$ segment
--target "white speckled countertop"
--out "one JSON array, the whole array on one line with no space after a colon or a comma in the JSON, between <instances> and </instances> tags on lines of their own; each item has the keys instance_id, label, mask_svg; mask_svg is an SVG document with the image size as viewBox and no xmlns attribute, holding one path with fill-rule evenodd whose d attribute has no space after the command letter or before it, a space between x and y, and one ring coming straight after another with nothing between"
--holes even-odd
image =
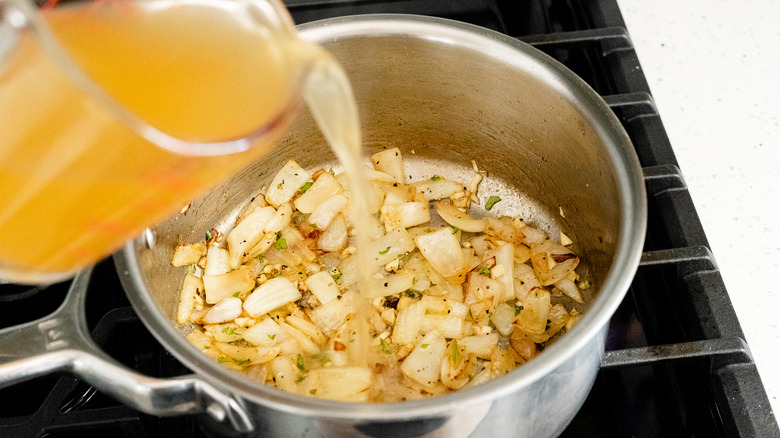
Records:
<instances>
[{"instance_id":1,"label":"white speckled countertop","mask_svg":"<svg viewBox=\"0 0 780 438\"><path fill-rule=\"evenodd\" d=\"M777 419L780 414L780 321L780 287L775 277L780 269L780 118L780 2L769 0L728 1L724 0L617 0L663 122L748 342Z\"/></svg>"}]
</instances>

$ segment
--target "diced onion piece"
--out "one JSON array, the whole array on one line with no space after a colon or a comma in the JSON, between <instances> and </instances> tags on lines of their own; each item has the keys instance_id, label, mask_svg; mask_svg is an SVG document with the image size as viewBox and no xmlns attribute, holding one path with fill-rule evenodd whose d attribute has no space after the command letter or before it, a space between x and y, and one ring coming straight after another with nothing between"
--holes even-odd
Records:
<instances>
[{"instance_id":1,"label":"diced onion piece","mask_svg":"<svg viewBox=\"0 0 780 438\"><path fill-rule=\"evenodd\" d=\"M521 263L516 263L514 267L515 289L515 297L522 302L529 291L533 289L541 286L531 266Z\"/></svg>"},{"instance_id":2,"label":"diced onion piece","mask_svg":"<svg viewBox=\"0 0 780 438\"><path fill-rule=\"evenodd\" d=\"M421 326L421 333L427 333L433 330L437 331L438 333L447 338L459 339L463 336L464 332L465 321L463 317L452 315L436 315L426 314L423 318Z\"/></svg>"},{"instance_id":3,"label":"diced onion piece","mask_svg":"<svg viewBox=\"0 0 780 438\"><path fill-rule=\"evenodd\" d=\"M576 302L582 304L584 302L579 289L573 281L567 278L565 278L560 280L554 284L555 288L559 290L564 294Z\"/></svg>"},{"instance_id":4,"label":"diced onion piece","mask_svg":"<svg viewBox=\"0 0 780 438\"><path fill-rule=\"evenodd\" d=\"M347 246L349 238L347 224L342 214L339 214L333 219L328 227L319 237L317 241L317 247L321 250L327 252L338 252Z\"/></svg>"},{"instance_id":5,"label":"diced onion piece","mask_svg":"<svg viewBox=\"0 0 780 438\"><path fill-rule=\"evenodd\" d=\"M282 168L273 179L265 196L267 202L274 206L279 206L287 202L290 202L304 184L311 178L311 174L302 168L294 161L290 159Z\"/></svg>"},{"instance_id":6,"label":"diced onion piece","mask_svg":"<svg viewBox=\"0 0 780 438\"><path fill-rule=\"evenodd\" d=\"M356 308L355 304L357 300L354 292L348 292L339 299L332 300L325 304L313 310L309 315L311 319L321 331L328 335L333 334L344 322L350 314L356 312Z\"/></svg>"},{"instance_id":7,"label":"diced onion piece","mask_svg":"<svg viewBox=\"0 0 780 438\"><path fill-rule=\"evenodd\" d=\"M263 194L258 194L250 200L250 202L243 206L239 212L236 218L237 223L243 220L247 216L253 212L268 205Z\"/></svg>"},{"instance_id":8,"label":"diced onion piece","mask_svg":"<svg viewBox=\"0 0 780 438\"><path fill-rule=\"evenodd\" d=\"M304 213L312 213L316 207L327 199L336 194L341 193L342 187L336 179L329 172L323 172L306 192L296 199L294 203L296 209Z\"/></svg>"},{"instance_id":9,"label":"diced onion piece","mask_svg":"<svg viewBox=\"0 0 780 438\"><path fill-rule=\"evenodd\" d=\"M367 166L363 168L366 179L376 182L385 183L394 183L398 182L395 177L384 172L382 172Z\"/></svg>"},{"instance_id":10,"label":"diced onion piece","mask_svg":"<svg viewBox=\"0 0 780 438\"><path fill-rule=\"evenodd\" d=\"M443 179L433 180L432 178L418 182L411 184L426 200L437 200L449 198L454 193L465 190L465 187L461 184L454 181Z\"/></svg>"},{"instance_id":11,"label":"diced onion piece","mask_svg":"<svg viewBox=\"0 0 780 438\"><path fill-rule=\"evenodd\" d=\"M254 345L258 346L269 347L278 344L289 338L288 336L272 318L265 318L242 333L242 337L248 342Z\"/></svg>"},{"instance_id":12,"label":"diced onion piece","mask_svg":"<svg viewBox=\"0 0 780 438\"><path fill-rule=\"evenodd\" d=\"M396 204L415 201L416 192L414 187L402 184L395 183L391 185L384 185L382 188L385 193L385 197L382 205L387 205Z\"/></svg>"},{"instance_id":13,"label":"diced onion piece","mask_svg":"<svg viewBox=\"0 0 780 438\"><path fill-rule=\"evenodd\" d=\"M339 289L333 277L327 271L321 271L309 277L304 282L310 291L317 299L322 304L326 304L332 300L336 299L339 295Z\"/></svg>"},{"instance_id":14,"label":"diced onion piece","mask_svg":"<svg viewBox=\"0 0 780 438\"><path fill-rule=\"evenodd\" d=\"M229 297L221 300L208 311L201 319L202 322L206 324L217 324L231 321L242 314L242 303L239 298Z\"/></svg>"},{"instance_id":15,"label":"diced onion piece","mask_svg":"<svg viewBox=\"0 0 780 438\"><path fill-rule=\"evenodd\" d=\"M265 207L254 212L248 216L241 222L234 227L227 236L228 249L230 253L229 264L232 269L238 267L246 252L256 245L263 237L265 233L264 230L268 222L274 215L276 211L273 207Z\"/></svg>"},{"instance_id":16,"label":"diced onion piece","mask_svg":"<svg viewBox=\"0 0 780 438\"><path fill-rule=\"evenodd\" d=\"M298 371L292 359L286 356L279 356L270 361L270 366L276 388L289 392L296 393L298 392L298 385L296 381L298 377Z\"/></svg>"},{"instance_id":17,"label":"diced onion piece","mask_svg":"<svg viewBox=\"0 0 780 438\"><path fill-rule=\"evenodd\" d=\"M579 258L564 246L548 241L539 245L535 245L531 247L532 253L531 260L534 271L542 286L545 286L553 284L564 278L575 269L579 262Z\"/></svg>"},{"instance_id":18,"label":"diced onion piece","mask_svg":"<svg viewBox=\"0 0 780 438\"><path fill-rule=\"evenodd\" d=\"M370 369L365 367L334 367L330 368L320 368L310 371L307 378L300 384L303 395L313 395L319 398L342 401L368 401L373 375Z\"/></svg>"},{"instance_id":19,"label":"diced onion piece","mask_svg":"<svg viewBox=\"0 0 780 438\"><path fill-rule=\"evenodd\" d=\"M381 207L381 218L387 230L406 228L422 224L430 221L430 215L427 202L405 202L389 205L385 205Z\"/></svg>"},{"instance_id":20,"label":"diced onion piece","mask_svg":"<svg viewBox=\"0 0 780 438\"><path fill-rule=\"evenodd\" d=\"M439 202L436 207L438 213L445 222L466 232L483 232L487 224L486 219L475 219L468 215L449 203Z\"/></svg>"},{"instance_id":21,"label":"diced onion piece","mask_svg":"<svg viewBox=\"0 0 780 438\"><path fill-rule=\"evenodd\" d=\"M387 149L371 156L371 162L375 170L380 171L392 176L395 180L397 182L403 183L405 178L405 169L402 154L398 148Z\"/></svg>"},{"instance_id":22,"label":"diced onion piece","mask_svg":"<svg viewBox=\"0 0 780 438\"><path fill-rule=\"evenodd\" d=\"M400 311L398 314L392 336L392 342L401 345L412 343L416 339L422 323L422 319L425 313L425 307L424 303L419 301L411 303L407 308Z\"/></svg>"},{"instance_id":23,"label":"diced onion piece","mask_svg":"<svg viewBox=\"0 0 780 438\"><path fill-rule=\"evenodd\" d=\"M318 206L314 210L308 219L309 223L317 227L317 229L325 230L330 224L333 219L344 210L348 202L347 198L341 194L336 194L323 202Z\"/></svg>"},{"instance_id":24,"label":"diced onion piece","mask_svg":"<svg viewBox=\"0 0 780 438\"><path fill-rule=\"evenodd\" d=\"M528 338L527 334L515 326L510 338L510 345L515 352L522 358L527 361L533 359L536 355L538 351L536 345L532 340Z\"/></svg>"},{"instance_id":25,"label":"diced onion piece","mask_svg":"<svg viewBox=\"0 0 780 438\"><path fill-rule=\"evenodd\" d=\"M173 266L177 267L195 264L199 261L206 251L206 242L198 242L198 243L178 245L175 249L172 261Z\"/></svg>"},{"instance_id":26,"label":"diced onion piece","mask_svg":"<svg viewBox=\"0 0 780 438\"><path fill-rule=\"evenodd\" d=\"M412 271L402 271L398 273L387 275L381 278L372 278L369 289L362 294L368 298L376 298L396 294L406 290L415 288L415 283L416 274Z\"/></svg>"},{"instance_id":27,"label":"diced onion piece","mask_svg":"<svg viewBox=\"0 0 780 438\"><path fill-rule=\"evenodd\" d=\"M565 234L561 231L560 233L560 237L561 245L566 246L573 244L573 241Z\"/></svg>"},{"instance_id":28,"label":"diced onion piece","mask_svg":"<svg viewBox=\"0 0 780 438\"><path fill-rule=\"evenodd\" d=\"M522 331L532 334L540 334L545 332L548 316L550 309L550 296L549 292L541 288L534 288L526 297L522 304L522 308L515 319L517 325Z\"/></svg>"},{"instance_id":29,"label":"diced onion piece","mask_svg":"<svg viewBox=\"0 0 780 438\"><path fill-rule=\"evenodd\" d=\"M534 227L528 226L522 227L522 232L524 236L523 241L526 245L536 244L540 244L547 238L547 234L544 231Z\"/></svg>"},{"instance_id":30,"label":"diced onion piece","mask_svg":"<svg viewBox=\"0 0 780 438\"><path fill-rule=\"evenodd\" d=\"M434 330L425 335L415 348L404 361L401 367L402 372L409 378L426 387L433 387L440 379L441 361L444 355L447 345L444 337Z\"/></svg>"},{"instance_id":31,"label":"diced onion piece","mask_svg":"<svg viewBox=\"0 0 780 438\"><path fill-rule=\"evenodd\" d=\"M204 275L203 280L206 296L206 302L210 304L214 304L227 297L230 297L237 293L241 294L251 290L255 284L255 280L250 267L246 266L242 266L238 269L225 274L217 275Z\"/></svg>"},{"instance_id":32,"label":"diced onion piece","mask_svg":"<svg viewBox=\"0 0 780 438\"><path fill-rule=\"evenodd\" d=\"M244 301L243 308L250 316L255 317L262 315L289 302L300 300L301 296L299 291L290 280L284 277L277 277L267 281L255 289Z\"/></svg>"},{"instance_id":33,"label":"diced onion piece","mask_svg":"<svg viewBox=\"0 0 780 438\"><path fill-rule=\"evenodd\" d=\"M435 270L439 272L443 277L453 277L463 272L466 261L462 251L458 240L449 227L433 232L418 236L415 240L417 245L424 257L428 260Z\"/></svg>"},{"instance_id":34,"label":"diced onion piece","mask_svg":"<svg viewBox=\"0 0 780 438\"><path fill-rule=\"evenodd\" d=\"M317 327L317 326L303 316L299 316L304 314L300 312L300 315L293 314L286 317L285 322L301 332L317 344L324 344L327 342L327 338L323 334Z\"/></svg>"},{"instance_id":35,"label":"diced onion piece","mask_svg":"<svg viewBox=\"0 0 780 438\"><path fill-rule=\"evenodd\" d=\"M280 231L290 224L293 210L290 203L281 204L273 216L268 221L264 229L264 233L275 233Z\"/></svg>"},{"instance_id":36,"label":"diced onion piece","mask_svg":"<svg viewBox=\"0 0 780 438\"><path fill-rule=\"evenodd\" d=\"M497 345L499 337L498 333L493 333L482 335L469 336L458 340L458 344L464 347L464 351L470 354L474 354L478 357L485 359L489 358L493 348Z\"/></svg>"},{"instance_id":37,"label":"diced onion piece","mask_svg":"<svg viewBox=\"0 0 780 438\"><path fill-rule=\"evenodd\" d=\"M407 231L403 229L398 229L390 232L369 243L366 247L368 258L372 266L376 267L383 266L402 255L412 251L415 247L415 243Z\"/></svg>"},{"instance_id":38,"label":"diced onion piece","mask_svg":"<svg viewBox=\"0 0 780 438\"><path fill-rule=\"evenodd\" d=\"M546 330L541 334L526 333L527 337L536 343L542 343L548 340L562 329L568 323L570 316L563 305L557 304L551 307L546 320L548 321Z\"/></svg>"},{"instance_id":39,"label":"diced onion piece","mask_svg":"<svg viewBox=\"0 0 780 438\"><path fill-rule=\"evenodd\" d=\"M492 321L498 332L507 337L512 331L512 325L515 315L515 308L505 303L497 305L492 317Z\"/></svg>"},{"instance_id":40,"label":"diced onion piece","mask_svg":"<svg viewBox=\"0 0 780 438\"><path fill-rule=\"evenodd\" d=\"M507 243L495 249L488 252L485 258L495 257L496 264L491 270L491 278L495 279L503 284L503 293L498 302L504 302L515 298L514 283L514 244Z\"/></svg>"},{"instance_id":41,"label":"diced onion piece","mask_svg":"<svg viewBox=\"0 0 780 438\"><path fill-rule=\"evenodd\" d=\"M503 283L477 272L470 272L468 276L468 285L467 294L473 297L477 301L488 300L493 303L497 303L500 297L504 297L503 287Z\"/></svg>"},{"instance_id":42,"label":"diced onion piece","mask_svg":"<svg viewBox=\"0 0 780 438\"><path fill-rule=\"evenodd\" d=\"M254 347L245 347L234 345L230 343L222 342L215 342L213 345L223 353L233 359L241 361L249 360L258 354L258 349Z\"/></svg>"},{"instance_id":43,"label":"diced onion piece","mask_svg":"<svg viewBox=\"0 0 780 438\"><path fill-rule=\"evenodd\" d=\"M245 252L246 256L241 259L243 263L256 257L264 253L274 245L277 240L277 236L276 232L267 232L263 237L257 244L247 251Z\"/></svg>"},{"instance_id":44,"label":"diced onion piece","mask_svg":"<svg viewBox=\"0 0 780 438\"><path fill-rule=\"evenodd\" d=\"M298 329L284 322L278 322L279 326L291 337L298 343L303 351L307 354L320 354L320 349L315 342Z\"/></svg>"},{"instance_id":45,"label":"diced onion piece","mask_svg":"<svg viewBox=\"0 0 780 438\"><path fill-rule=\"evenodd\" d=\"M459 389L466 385L476 372L479 365L475 355L465 353L465 349L457 340L453 340L447 347L441 362L440 374L442 383L448 387L454 389Z\"/></svg>"},{"instance_id":46,"label":"diced onion piece","mask_svg":"<svg viewBox=\"0 0 780 438\"><path fill-rule=\"evenodd\" d=\"M486 222L485 231L488 235L493 236L501 240L518 244L523 242L524 235L520 228L514 227L511 222L511 218L505 217L500 219L496 219L492 217L485 217Z\"/></svg>"},{"instance_id":47,"label":"diced onion piece","mask_svg":"<svg viewBox=\"0 0 780 438\"><path fill-rule=\"evenodd\" d=\"M204 276L210 276L224 274L230 271L229 258L229 254L228 250L211 244L208 248L206 265L204 269Z\"/></svg>"},{"instance_id":48,"label":"diced onion piece","mask_svg":"<svg viewBox=\"0 0 780 438\"><path fill-rule=\"evenodd\" d=\"M195 276L190 274L186 274L184 280L181 292L177 316L177 320L178 324L183 324L189 321L195 307L203 292L204 288L201 278Z\"/></svg>"}]
</instances>

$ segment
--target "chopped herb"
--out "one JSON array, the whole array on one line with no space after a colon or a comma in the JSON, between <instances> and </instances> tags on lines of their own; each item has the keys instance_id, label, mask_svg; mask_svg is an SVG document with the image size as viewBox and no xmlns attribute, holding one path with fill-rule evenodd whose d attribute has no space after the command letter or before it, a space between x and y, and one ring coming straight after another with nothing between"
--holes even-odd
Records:
<instances>
[{"instance_id":1,"label":"chopped herb","mask_svg":"<svg viewBox=\"0 0 780 438\"><path fill-rule=\"evenodd\" d=\"M188 265L188 273L190 274L194 274L196 270L196 265L194 264L190 264L192 265Z\"/></svg>"},{"instance_id":2,"label":"chopped herb","mask_svg":"<svg viewBox=\"0 0 780 438\"><path fill-rule=\"evenodd\" d=\"M468 382L466 383L470 383L474 378L474 376L470 374L468 376Z\"/></svg>"},{"instance_id":3,"label":"chopped herb","mask_svg":"<svg viewBox=\"0 0 780 438\"><path fill-rule=\"evenodd\" d=\"M219 364L224 363L228 361L227 357L221 356L217 359Z\"/></svg>"},{"instance_id":4,"label":"chopped herb","mask_svg":"<svg viewBox=\"0 0 780 438\"><path fill-rule=\"evenodd\" d=\"M515 316L516 316L521 312L522 308L522 306L516 306L515 309Z\"/></svg>"},{"instance_id":5,"label":"chopped herb","mask_svg":"<svg viewBox=\"0 0 780 438\"><path fill-rule=\"evenodd\" d=\"M335 176L335 173L333 169L331 167L328 172L333 176Z\"/></svg>"},{"instance_id":6,"label":"chopped herb","mask_svg":"<svg viewBox=\"0 0 780 438\"><path fill-rule=\"evenodd\" d=\"M276 334L267 334L268 338L271 340L275 340L276 336Z\"/></svg>"},{"instance_id":7,"label":"chopped herb","mask_svg":"<svg viewBox=\"0 0 780 438\"><path fill-rule=\"evenodd\" d=\"M279 183L276 187L277 189L281 189L283 184L284 183Z\"/></svg>"},{"instance_id":8,"label":"chopped herb","mask_svg":"<svg viewBox=\"0 0 780 438\"><path fill-rule=\"evenodd\" d=\"M474 321L474 317L473 316L472 311L473 310L469 309L469 316L472 321Z\"/></svg>"},{"instance_id":9,"label":"chopped herb","mask_svg":"<svg viewBox=\"0 0 780 438\"><path fill-rule=\"evenodd\" d=\"M394 352L390 346L385 339L380 339L381 348L384 353L387 354L391 354Z\"/></svg>"},{"instance_id":10,"label":"chopped herb","mask_svg":"<svg viewBox=\"0 0 780 438\"><path fill-rule=\"evenodd\" d=\"M428 344L421 344L420 348L421 347L423 349L428 349L426 348L430 345Z\"/></svg>"},{"instance_id":11,"label":"chopped herb","mask_svg":"<svg viewBox=\"0 0 780 438\"><path fill-rule=\"evenodd\" d=\"M381 216L382 214L381 209L377 211L378 218L382 219L381 218Z\"/></svg>"},{"instance_id":12,"label":"chopped herb","mask_svg":"<svg viewBox=\"0 0 780 438\"><path fill-rule=\"evenodd\" d=\"M208 346L204 346L203 349L206 350L210 349L212 347Z\"/></svg>"},{"instance_id":13,"label":"chopped herb","mask_svg":"<svg viewBox=\"0 0 780 438\"><path fill-rule=\"evenodd\" d=\"M274 278L278 277L282 275L282 272L280 271L278 271L274 273L272 278Z\"/></svg>"},{"instance_id":14,"label":"chopped herb","mask_svg":"<svg viewBox=\"0 0 780 438\"><path fill-rule=\"evenodd\" d=\"M350 339L349 341L350 343L354 343L355 341L355 339Z\"/></svg>"},{"instance_id":15,"label":"chopped herb","mask_svg":"<svg viewBox=\"0 0 780 438\"><path fill-rule=\"evenodd\" d=\"M257 256L257 260L261 263L265 262L264 261L264 256L261 254Z\"/></svg>"},{"instance_id":16,"label":"chopped herb","mask_svg":"<svg viewBox=\"0 0 780 438\"><path fill-rule=\"evenodd\" d=\"M304 375L300 376L295 380L296 385L297 384L299 384L305 380L306 376L302 376Z\"/></svg>"},{"instance_id":17,"label":"chopped herb","mask_svg":"<svg viewBox=\"0 0 780 438\"><path fill-rule=\"evenodd\" d=\"M491 275L491 271L489 268L485 267L481 267L478 271L478 273L482 275L489 276Z\"/></svg>"},{"instance_id":18,"label":"chopped herb","mask_svg":"<svg viewBox=\"0 0 780 438\"><path fill-rule=\"evenodd\" d=\"M312 228L316 230L317 228L318 230L318 228L317 224L313 223L311 224L310 224Z\"/></svg>"},{"instance_id":19,"label":"chopped herb","mask_svg":"<svg viewBox=\"0 0 780 438\"><path fill-rule=\"evenodd\" d=\"M305 368L303 355L300 353L297 354L296 364L297 368L302 372L306 372Z\"/></svg>"},{"instance_id":20,"label":"chopped herb","mask_svg":"<svg viewBox=\"0 0 780 438\"><path fill-rule=\"evenodd\" d=\"M234 327L226 327L224 328L223 328L222 332L227 335L235 335L237 334Z\"/></svg>"},{"instance_id":21,"label":"chopped herb","mask_svg":"<svg viewBox=\"0 0 780 438\"><path fill-rule=\"evenodd\" d=\"M431 228L428 228L424 231L427 233L429 233L433 231Z\"/></svg>"},{"instance_id":22,"label":"chopped herb","mask_svg":"<svg viewBox=\"0 0 780 438\"><path fill-rule=\"evenodd\" d=\"M591 285L589 281L587 280L583 280L579 282L579 288L584 290L590 288Z\"/></svg>"},{"instance_id":23,"label":"chopped herb","mask_svg":"<svg viewBox=\"0 0 780 438\"><path fill-rule=\"evenodd\" d=\"M306 182L300 189L300 193L304 193L309 190L308 189L312 187L313 183L314 182Z\"/></svg>"},{"instance_id":24,"label":"chopped herb","mask_svg":"<svg viewBox=\"0 0 780 438\"><path fill-rule=\"evenodd\" d=\"M453 234L457 233L459 230L459 228L454 226L451 226L451 228L453 232Z\"/></svg>"},{"instance_id":25,"label":"chopped herb","mask_svg":"<svg viewBox=\"0 0 780 438\"><path fill-rule=\"evenodd\" d=\"M411 289L407 289L404 293L406 294L406 296L415 300L420 300L422 297L422 293L419 291Z\"/></svg>"},{"instance_id":26,"label":"chopped herb","mask_svg":"<svg viewBox=\"0 0 780 438\"><path fill-rule=\"evenodd\" d=\"M417 283L417 279L418 278L414 277L413 276L412 285L415 285Z\"/></svg>"},{"instance_id":27,"label":"chopped herb","mask_svg":"<svg viewBox=\"0 0 780 438\"><path fill-rule=\"evenodd\" d=\"M327 355L323 354L319 355L316 355L312 357L317 360L323 365L327 363L331 362L331 360Z\"/></svg>"},{"instance_id":28,"label":"chopped herb","mask_svg":"<svg viewBox=\"0 0 780 438\"><path fill-rule=\"evenodd\" d=\"M485 209L489 211L490 211L497 202L501 201L501 198L497 196L490 196L485 205Z\"/></svg>"},{"instance_id":29,"label":"chopped herb","mask_svg":"<svg viewBox=\"0 0 780 438\"><path fill-rule=\"evenodd\" d=\"M340 273L336 274L331 274L331 276L334 280L335 281L340 279L342 274Z\"/></svg>"},{"instance_id":30,"label":"chopped herb","mask_svg":"<svg viewBox=\"0 0 780 438\"><path fill-rule=\"evenodd\" d=\"M288 248L287 243L285 238L281 237L276 241L275 246L275 248L278 250L285 250Z\"/></svg>"},{"instance_id":31,"label":"chopped herb","mask_svg":"<svg viewBox=\"0 0 780 438\"><path fill-rule=\"evenodd\" d=\"M240 366L245 365L250 363L251 361L250 359L247 359L243 360L234 360L235 364Z\"/></svg>"},{"instance_id":32,"label":"chopped herb","mask_svg":"<svg viewBox=\"0 0 780 438\"><path fill-rule=\"evenodd\" d=\"M312 389L308 392L312 395L315 395L317 391L317 390L315 387L314 389Z\"/></svg>"},{"instance_id":33,"label":"chopped herb","mask_svg":"<svg viewBox=\"0 0 780 438\"><path fill-rule=\"evenodd\" d=\"M213 238L213 233L211 229L210 229L205 232L205 237L207 241L211 241Z\"/></svg>"},{"instance_id":34,"label":"chopped herb","mask_svg":"<svg viewBox=\"0 0 780 438\"><path fill-rule=\"evenodd\" d=\"M182 234L177 234L176 237L177 242L177 246L182 244L183 238Z\"/></svg>"},{"instance_id":35,"label":"chopped herb","mask_svg":"<svg viewBox=\"0 0 780 438\"><path fill-rule=\"evenodd\" d=\"M435 175L430 178L433 181L437 181L442 179L442 177L438 175Z\"/></svg>"},{"instance_id":36,"label":"chopped herb","mask_svg":"<svg viewBox=\"0 0 780 438\"><path fill-rule=\"evenodd\" d=\"M457 341L453 340L452 343L452 356L451 358L453 363L456 363L458 358L459 351L459 347L457 343Z\"/></svg>"},{"instance_id":37,"label":"chopped herb","mask_svg":"<svg viewBox=\"0 0 780 438\"><path fill-rule=\"evenodd\" d=\"M391 248L389 245L385 250L381 251L379 251L379 254L383 255L388 253Z\"/></svg>"},{"instance_id":38,"label":"chopped herb","mask_svg":"<svg viewBox=\"0 0 780 438\"><path fill-rule=\"evenodd\" d=\"M234 297L239 297L241 293L242 292L238 291L234 293L233 296Z\"/></svg>"}]
</instances>

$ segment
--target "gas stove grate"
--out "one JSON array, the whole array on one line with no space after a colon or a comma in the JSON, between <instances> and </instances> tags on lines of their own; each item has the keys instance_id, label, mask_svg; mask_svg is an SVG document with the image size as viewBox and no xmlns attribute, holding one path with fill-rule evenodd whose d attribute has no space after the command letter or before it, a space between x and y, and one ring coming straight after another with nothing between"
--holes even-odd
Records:
<instances>
[{"instance_id":1,"label":"gas stove grate","mask_svg":"<svg viewBox=\"0 0 780 438\"><path fill-rule=\"evenodd\" d=\"M603 366L585 405L562 436L567 437L664 437L671 436L732 437L780 436L778 426L692 201L615 0L285 0L297 23L351 14L376 13L412 13L454 19L497 30L532 45L566 65L598 92L618 117L632 140L643 169L648 196L648 227L641 264L627 296L612 319ZM76 436L157 437L204 437L194 417L160 418L136 412L69 376L49 376L0 390L0 437L41 437L58 438ZM88 323L97 343L125 365L149 376L164 377L190 373L156 342L129 306L110 260L97 265L87 301ZM42 293L29 288L0 286L0 328L43 316L57 308L68 287L64 283Z\"/></svg>"}]
</instances>

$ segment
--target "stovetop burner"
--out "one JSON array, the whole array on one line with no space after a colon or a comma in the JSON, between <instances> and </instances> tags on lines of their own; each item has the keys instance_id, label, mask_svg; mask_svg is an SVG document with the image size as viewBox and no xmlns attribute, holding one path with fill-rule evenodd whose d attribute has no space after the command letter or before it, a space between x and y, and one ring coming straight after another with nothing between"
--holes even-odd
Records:
<instances>
[{"instance_id":1,"label":"stovetop burner","mask_svg":"<svg viewBox=\"0 0 780 438\"><path fill-rule=\"evenodd\" d=\"M594 388L563 437L737 437L780 436L780 431L691 199L615 0L289 0L285 1L297 23L344 15L370 13L406 13L430 15L468 22L502 32L535 46L573 70L601 95L617 115L631 138L643 168L649 203L648 227L641 264L625 300L611 319L606 354ZM158 418L132 410L71 376L46 376L0 390L0 437L206 437L193 417ZM96 342L125 366L152 377L176 376L191 373L159 345L139 320L124 295L111 260L96 265L87 299L87 322ZM45 316L55 310L63 300L68 288L68 282L41 289L18 286L0 286L0 327L7 327Z\"/></svg>"}]
</instances>

